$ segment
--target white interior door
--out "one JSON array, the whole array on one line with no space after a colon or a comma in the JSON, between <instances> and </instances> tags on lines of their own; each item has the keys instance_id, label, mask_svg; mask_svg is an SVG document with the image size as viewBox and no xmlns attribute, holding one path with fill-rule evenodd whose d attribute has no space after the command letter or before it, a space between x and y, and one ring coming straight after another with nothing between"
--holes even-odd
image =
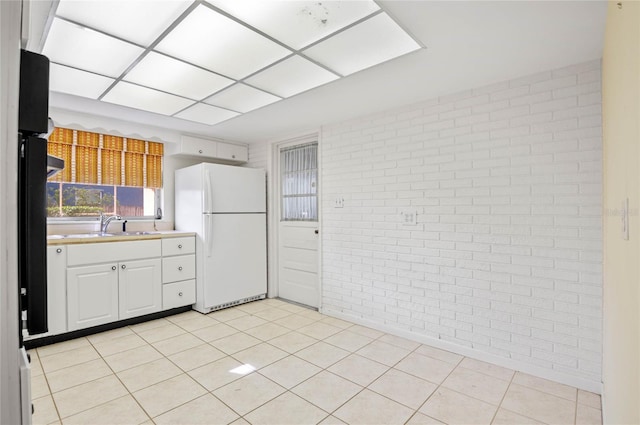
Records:
<instances>
[{"instance_id":1,"label":"white interior door","mask_svg":"<svg viewBox=\"0 0 640 425\"><path fill-rule=\"evenodd\" d=\"M320 300L318 266L319 225L318 218L318 179L317 142L279 148L279 166L278 179L279 195L278 256L278 295L282 298L317 308Z\"/></svg>"}]
</instances>

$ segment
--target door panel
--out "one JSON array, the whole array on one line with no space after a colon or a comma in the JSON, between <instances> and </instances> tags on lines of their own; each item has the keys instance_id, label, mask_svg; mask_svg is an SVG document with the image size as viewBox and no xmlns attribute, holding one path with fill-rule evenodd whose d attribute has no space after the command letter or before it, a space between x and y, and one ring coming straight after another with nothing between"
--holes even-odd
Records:
<instances>
[{"instance_id":1,"label":"door panel","mask_svg":"<svg viewBox=\"0 0 640 425\"><path fill-rule=\"evenodd\" d=\"M204 271L204 285L206 306L211 307L249 297L266 294L266 219L265 214L213 214L209 217L211 229L209 236L211 243L205 240Z\"/></svg>"},{"instance_id":2,"label":"door panel","mask_svg":"<svg viewBox=\"0 0 640 425\"><path fill-rule=\"evenodd\" d=\"M318 272L318 236L315 232L318 227L317 223L286 221L288 222L280 222L279 231L279 266L278 270L279 286L279 297L314 307L318 307L319 303Z\"/></svg>"},{"instance_id":3,"label":"door panel","mask_svg":"<svg viewBox=\"0 0 640 425\"><path fill-rule=\"evenodd\" d=\"M118 280L117 263L70 268L67 270L68 323L69 330L75 330L118 320Z\"/></svg>"},{"instance_id":4,"label":"door panel","mask_svg":"<svg viewBox=\"0 0 640 425\"><path fill-rule=\"evenodd\" d=\"M119 318L122 319L133 317L160 311L162 307L162 296L161 259L153 259L136 261L132 261L120 263L119 272Z\"/></svg>"}]
</instances>

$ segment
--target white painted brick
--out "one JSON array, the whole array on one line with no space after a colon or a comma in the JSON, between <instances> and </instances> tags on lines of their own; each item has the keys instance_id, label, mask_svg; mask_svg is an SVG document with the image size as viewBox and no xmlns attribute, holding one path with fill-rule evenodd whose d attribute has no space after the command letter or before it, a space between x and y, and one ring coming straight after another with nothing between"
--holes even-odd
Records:
<instances>
[{"instance_id":1,"label":"white painted brick","mask_svg":"<svg viewBox=\"0 0 640 425\"><path fill-rule=\"evenodd\" d=\"M600 92L601 86L599 82L592 82L576 85L571 87L561 88L553 90L553 98L559 98L566 97L577 96L590 93L595 93Z\"/></svg>"},{"instance_id":2,"label":"white painted brick","mask_svg":"<svg viewBox=\"0 0 640 425\"><path fill-rule=\"evenodd\" d=\"M530 86L531 93L537 93L542 92L573 86L577 83L577 75L576 74L566 76L552 79L535 83Z\"/></svg>"},{"instance_id":3,"label":"white painted brick","mask_svg":"<svg viewBox=\"0 0 640 425\"><path fill-rule=\"evenodd\" d=\"M518 106L527 104L530 105L538 104L542 102L546 102L552 99L552 92L543 92L539 93L531 94L530 95L514 98L510 100L510 106Z\"/></svg>"},{"instance_id":4,"label":"white painted brick","mask_svg":"<svg viewBox=\"0 0 640 425\"><path fill-rule=\"evenodd\" d=\"M539 113L552 111L565 110L565 109L577 106L578 103L576 97L567 98L552 100L547 102L537 103L531 106L531 113Z\"/></svg>"},{"instance_id":5,"label":"white painted brick","mask_svg":"<svg viewBox=\"0 0 640 425\"><path fill-rule=\"evenodd\" d=\"M322 128L322 146L323 304L330 310L512 359L579 378L600 381L602 270L602 147L600 61L593 61L447 96ZM266 166L267 144L251 144L249 166ZM418 226L402 226L400 213L410 207L418 213ZM346 201L345 209L333 209L333 199L341 195Z\"/></svg>"}]
</instances>

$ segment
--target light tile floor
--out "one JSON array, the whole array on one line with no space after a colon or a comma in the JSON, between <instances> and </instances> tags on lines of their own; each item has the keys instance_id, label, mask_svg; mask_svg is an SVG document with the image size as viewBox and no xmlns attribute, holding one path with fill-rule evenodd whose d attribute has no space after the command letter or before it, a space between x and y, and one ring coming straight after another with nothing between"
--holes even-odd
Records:
<instances>
[{"instance_id":1,"label":"light tile floor","mask_svg":"<svg viewBox=\"0 0 640 425\"><path fill-rule=\"evenodd\" d=\"M458 355L324 315L272 298L205 315L193 311L32 350L32 393L35 407L34 424L94 424L369 424L601 424L600 396L591 393Z\"/></svg>"}]
</instances>

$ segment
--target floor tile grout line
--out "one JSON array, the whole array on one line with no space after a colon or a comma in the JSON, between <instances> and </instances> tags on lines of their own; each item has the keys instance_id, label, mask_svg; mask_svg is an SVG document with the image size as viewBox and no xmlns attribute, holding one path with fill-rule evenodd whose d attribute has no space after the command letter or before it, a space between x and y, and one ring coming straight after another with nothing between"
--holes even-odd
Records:
<instances>
[{"instance_id":1,"label":"floor tile grout line","mask_svg":"<svg viewBox=\"0 0 640 425\"><path fill-rule=\"evenodd\" d=\"M134 401L140 408L145 414L149 420L151 420L151 416L147 411L140 403L137 399L129 390L129 389L121 379L112 367L100 353L98 352L102 360L112 372L115 377L125 389L127 393ZM90 340L89 343L93 345ZM129 370L128 368L124 370ZM131 329L134 333L133 329ZM98 406L94 406L94 408L96 407ZM151 344L146 343L149 345ZM95 350L95 345L94 348ZM86 409L89 410L91 409Z\"/></svg>"},{"instance_id":2,"label":"floor tile grout line","mask_svg":"<svg viewBox=\"0 0 640 425\"><path fill-rule=\"evenodd\" d=\"M512 372L511 378L503 395L502 396L497 408L493 415L490 423L493 423L498 413L502 407L502 405L510 389L516 374L515 370L513 374Z\"/></svg>"},{"instance_id":3,"label":"floor tile grout line","mask_svg":"<svg viewBox=\"0 0 640 425\"><path fill-rule=\"evenodd\" d=\"M284 394L289 393L320 409L323 413L327 413L327 410L323 409L304 397L293 392L296 387L325 371L349 382L352 382L360 388L359 391L327 415L323 420L325 420L332 415L343 406L348 403L355 397L366 389L399 405L409 409L413 412L408 420L414 417L434 395L439 389L444 388L467 397L469 397L490 405L494 405L493 404L456 390L450 389L443 385L453 372L459 368L467 369L473 372L499 379L493 375L482 371L469 368L461 365L467 357L463 356L456 363L444 362L454 367L441 382L437 384L434 390L420 406L415 409L391 398L379 393L371 388L372 385L392 369L399 371L426 382L431 382L415 374L396 369L396 366L413 353L435 360L442 361L434 356L417 352L420 347L424 346L431 347L430 345L421 343L414 341L417 345L392 365L387 365L367 356L357 352L386 336L396 336L392 334L381 332L375 338L361 333L353 332L370 340L365 345L352 349L345 349L326 340L342 332L347 331L355 326L362 326L353 323L346 327L333 325L326 319L332 319L339 320L350 323L347 321L318 313L316 315L308 314L314 318L302 316L313 321L305 326L294 329L276 323L276 321L298 314L297 312L291 312L283 309L275 305L270 305L264 309L250 312L241 309L237 309L244 314L242 317L249 316L257 317L266 322L243 330L232 327L235 331L233 334L207 342L193 333L196 329L190 331L184 328L177 323L165 318L159 319L179 328L182 332L178 335L173 335L157 341L149 342L137 332L156 329L165 325L157 326L153 328L137 331L128 326L131 333L126 335L122 335L102 341L93 342L86 337L82 337L87 341L87 345L69 349L51 355L59 354L89 346L97 353L98 359L93 359L53 371L47 372L50 374L62 370L82 365L86 363L100 359L106 364L108 368L128 393L127 394L105 402L84 411L74 413L74 415L93 409L128 395L132 396L139 407L144 411L148 418L152 418L149 414L140 404L133 394L120 378L118 374L133 368L125 369L116 373L112 367L106 360L107 357L133 350L126 350L105 356L96 348L96 345L119 339L133 334L138 336L144 341L144 345L134 348L140 348L148 346L159 354L161 359L166 359L180 371L177 375L158 382L137 390L138 391L174 378L177 376L185 376L204 389L205 393L213 396L226 406L233 412L241 418L279 397ZM255 372L259 375L284 389L284 391L266 402L243 415L241 415L212 393L219 388L210 391L194 378L190 376L189 371L184 370L168 357L176 354L184 352L196 347L204 346L206 344L219 351L224 355L222 358L228 357L240 362L233 354L256 346L262 344L266 344L283 352L284 356L263 366ZM321 366L318 371L290 388L285 387L272 379L265 375L261 371L275 363L293 356L317 367L319 365L295 355L298 353L318 343L322 342L338 349L345 351L347 354L335 362L325 367ZM384 366L386 370L365 386L359 384L329 370L333 366L348 357L354 354ZM287 329L287 332L264 340L257 338L258 342L235 353L229 354L215 346L215 341L235 335L243 335L256 338L246 331L267 324L274 324ZM154 344L184 335L190 335L203 342L202 344L182 350L166 355L153 345ZM314 342L307 346L299 349L293 352L289 352L280 348L272 343L274 339L295 333L294 332L312 339ZM298 330L304 327L309 326L320 323L336 328L335 332L320 339L300 332ZM526 385L524 387L539 393L548 395L574 403L574 423L576 423L578 406L578 389L571 387L576 393L575 398L571 400L561 397L549 392ZM255 314L272 308L287 311L289 314L278 318L266 319ZM507 387L493 415L492 420L493 421L501 408L509 412L509 409L504 409L503 404L506 397L514 382L516 371L513 371ZM62 420L49 383L49 377L45 371L41 361L41 357L36 348L36 352L49 393L57 413L59 419ZM396 348L403 349L409 349L401 344L396 344L385 341L381 341ZM203 394L169 410L170 411L199 398L205 394ZM135 366L132 368L138 367L160 359L154 359ZM89 383L106 377L100 377L87 382ZM218 325L226 323L215 319ZM221 388L236 381L233 381L220 387ZM210 364L221 359L218 359L206 364ZM583 404L588 407L592 407L589 404ZM367 328L365 325L361 327ZM432 348L438 349L436 346ZM521 416L527 417L525 414ZM233 318L228 320L234 320Z\"/></svg>"},{"instance_id":4,"label":"floor tile grout line","mask_svg":"<svg viewBox=\"0 0 640 425\"><path fill-rule=\"evenodd\" d=\"M433 396L440 389L442 385L459 365L461 364L465 357L461 358L463 359L460 359L447 375L440 383L433 383L437 386L436 387L426 400L416 409L416 412L419 412L425 405ZM440 421L441 420L437 418L433 418L436 419ZM418 354L420 353L415 353Z\"/></svg>"}]
</instances>

